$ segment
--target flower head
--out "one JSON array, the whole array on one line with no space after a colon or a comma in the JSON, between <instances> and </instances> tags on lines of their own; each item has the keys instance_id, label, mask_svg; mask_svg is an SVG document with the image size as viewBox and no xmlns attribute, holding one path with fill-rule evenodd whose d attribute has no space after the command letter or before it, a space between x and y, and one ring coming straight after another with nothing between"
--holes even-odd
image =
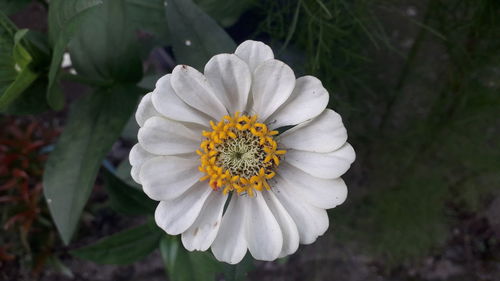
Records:
<instances>
[{"instance_id":1,"label":"flower head","mask_svg":"<svg viewBox=\"0 0 500 281\"><path fill-rule=\"evenodd\" d=\"M270 47L258 41L244 41L233 54L218 54L205 65L204 74L186 65L178 65L172 72L159 79L153 92L144 96L137 110L136 119L140 126L137 143L132 149L130 156L132 178L143 186L144 192L151 198L160 202L155 213L155 219L159 227L172 235L181 234L185 249L206 251L210 246L217 260L234 264L241 261L248 249L254 258L261 260L271 260L294 253L300 244L310 244L327 230L329 222L326 210L343 203L347 195L347 188L340 176L348 170L355 157L354 149L347 143L347 133L339 114L327 108L329 94L316 77L304 76L297 79L289 66L275 59Z\"/></svg>"}]
</instances>

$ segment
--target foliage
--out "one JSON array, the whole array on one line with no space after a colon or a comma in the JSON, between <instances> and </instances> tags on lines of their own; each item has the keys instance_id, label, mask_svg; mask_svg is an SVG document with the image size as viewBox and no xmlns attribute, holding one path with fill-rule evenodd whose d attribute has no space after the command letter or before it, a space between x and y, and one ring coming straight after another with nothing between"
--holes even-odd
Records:
<instances>
[{"instance_id":1,"label":"foliage","mask_svg":"<svg viewBox=\"0 0 500 281\"><path fill-rule=\"evenodd\" d=\"M21 120L12 118L1 118L0 123L2 129L0 136L0 163L4 163L0 167L0 223L3 230L0 240L0 262L7 262L17 260L23 262L25 267L35 274L39 274L43 266L53 255L54 242L56 234L53 228L48 210L42 195L41 179L43 172L43 166L48 154L40 152L44 147L51 144L58 134L57 130L31 118Z\"/></svg>"},{"instance_id":2,"label":"foliage","mask_svg":"<svg viewBox=\"0 0 500 281\"><path fill-rule=\"evenodd\" d=\"M149 222L145 224L131 229L129 229L121 232L104 238L91 245L81 248L72 251L72 254L78 257L90 260L102 264L128 264L138 260L149 254L158 247L158 245L162 232L154 224L154 222Z\"/></svg>"}]
</instances>

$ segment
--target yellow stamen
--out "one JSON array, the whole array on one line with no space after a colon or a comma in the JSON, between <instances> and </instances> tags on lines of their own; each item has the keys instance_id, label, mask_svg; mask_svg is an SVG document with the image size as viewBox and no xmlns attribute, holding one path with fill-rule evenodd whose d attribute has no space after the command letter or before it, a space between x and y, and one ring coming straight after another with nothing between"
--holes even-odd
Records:
<instances>
[{"instance_id":1,"label":"yellow stamen","mask_svg":"<svg viewBox=\"0 0 500 281\"><path fill-rule=\"evenodd\" d=\"M257 122L258 116L241 115L237 112L232 116L226 115L217 123L210 121L211 132L203 131L201 135L205 138L200 144L200 149L195 152L199 155L201 164L198 168L200 172L205 173L199 181L209 180L209 184L213 190L222 190L223 195L235 190L239 196L246 194L251 197L255 195L255 190L262 191L265 187L268 191L271 187L267 181L276 175L275 170L280 163L280 159L287 151L278 149L278 145L273 138L279 131L270 131L265 124ZM265 161L259 160L261 156ZM253 172L256 167L258 172ZM243 162L247 164L241 166ZM255 167L250 169L247 167Z\"/></svg>"}]
</instances>

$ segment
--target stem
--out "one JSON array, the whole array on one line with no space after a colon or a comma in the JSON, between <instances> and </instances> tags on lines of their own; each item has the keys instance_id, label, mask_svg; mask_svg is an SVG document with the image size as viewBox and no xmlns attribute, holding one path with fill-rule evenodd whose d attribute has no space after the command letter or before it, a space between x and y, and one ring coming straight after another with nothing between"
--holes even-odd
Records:
<instances>
[{"instance_id":1,"label":"stem","mask_svg":"<svg viewBox=\"0 0 500 281\"><path fill-rule=\"evenodd\" d=\"M401 91L408 77L416 58L416 56L423 40L428 30L426 23L429 21L431 13L433 9L434 5L433 6L434 1L431 1L427 8L424 18L423 24L421 25L415 41L412 46L408 54L407 58L403 67L400 75L395 86L394 91L387 104L384 112L382 116L379 128L382 131L386 127L388 119L393 114L394 107L401 95Z\"/></svg>"}]
</instances>

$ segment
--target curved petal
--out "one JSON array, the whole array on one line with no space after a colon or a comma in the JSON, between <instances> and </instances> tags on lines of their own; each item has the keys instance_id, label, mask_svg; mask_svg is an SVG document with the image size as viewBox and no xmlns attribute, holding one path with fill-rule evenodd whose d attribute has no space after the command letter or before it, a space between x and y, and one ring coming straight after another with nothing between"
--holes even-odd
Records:
<instances>
[{"instance_id":1,"label":"curved petal","mask_svg":"<svg viewBox=\"0 0 500 281\"><path fill-rule=\"evenodd\" d=\"M135 116L136 120L140 127L142 127L143 126L145 121L150 118L154 116L158 116L160 115L155 109L152 103L151 96L152 98L152 93L148 93L143 97L139 103Z\"/></svg>"},{"instance_id":2,"label":"curved petal","mask_svg":"<svg viewBox=\"0 0 500 281\"><path fill-rule=\"evenodd\" d=\"M150 153L143 148L139 142L132 147L130 152L129 155L129 162L132 166L141 165L146 161L151 158L155 157L155 155Z\"/></svg>"},{"instance_id":3,"label":"curved petal","mask_svg":"<svg viewBox=\"0 0 500 281\"><path fill-rule=\"evenodd\" d=\"M279 168L278 173L284 179L287 184L287 188L292 192L299 194L301 198L317 208L328 209L333 208L343 203L346 199L348 191L345 183L341 178L327 179L322 179L314 177L309 174L298 169L284 162Z\"/></svg>"},{"instance_id":4,"label":"curved petal","mask_svg":"<svg viewBox=\"0 0 500 281\"><path fill-rule=\"evenodd\" d=\"M247 40L240 44L235 51L235 55L236 55L248 64L248 65L252 74L259 65L268 60L274 59L274 55L272 49L267 45L259 41Z\"/></svg>"},{"instance_id":5,"label":"curved petal","mask_svg":"<svg viewBox=\"0 0 500 281\"><path fill-rule=\"evenodd\" d=\"M280 127L299 124L315 117L322 113L328 104L329 96L327 91L323 86L320 80L312 76L304 76L297 79L296 82L295 87L290 97L273 115L269 117L269 125L271 129L279 128Z\"/></svg>"},{"instance_id":6,"label":"curved petal","mask_svg":"<svg viewBox=\"0 0 500 281\"><path fill-rule=\"evenodd\" d=\"M208 185L206 182L199 182L193 186L185 193L175 199L160 202L155 212L155 220L158 226L171 235L177 235L187 230L192 225L199 215L202 208L209 195L214 192Z\"/></svg>"},{"instance_id":7,"label":"curved petal","mask_svg":"<svg viewBox=\"0 0 500 281\"><path fill-rule=\"evenodd\" d=\"M206 201L196 221L191 225L189 229L182 233L182 241L185 248L190 251L196 250L203 251L208 249L215 239L220 227L223 212L223 208L228 197L220 192L212 192Z\"/></svg>"},{"instance_id":8,"label":"curved petal","mask_svg":"<svg viewBox=\"0 0 500 281\"><path fill-rule=\"evenodd\" d=\"M328 216L326 210L312 206L306 202L296 194L292 193L288 187L289 187L281 176L277 175L275 185L273 191L274 193L296 224L300 239L300 243L305 244L311 244L328 229L329 223Z\"/></svg>"},{"instance_id":9,"label":"curved petal","mask_svg":"<svg viewBox=\"0 0 500 281\"><path fill-rule=\"evenodd\" d=\"M191 106L208 115L215 120L221 120L223 116L227 115L227 110L221 102L215 95L206 77L201 73L192 67L185 65L177 65L172 72L171 81L171 86L175 91L176 95L186 103Z\"/></svg>"},{"instance_id":10,"label":"curved petal","mask_svg":"<svg viewBox=\"0 0 500 281\"><path fill-rule=\"evenodd\" d=\"M151 198L158 201L165 200L170 200L179 196L188 190L192 186L197 183L203 174L198 171L199 160L195 157L188 159L183 157L171 156L159 156L145 162L142 167L140 173L140 179L142 183L144 192Z\"/></svg>"},{"instance_id":11,"label":"curved petal","mask_svg":"<svg viewBox=\"0 0 500 281\"><path fill-rule=\"evenodd\" d=\"M253 76L252 89L253 105L250 111L251 114L258 114L259 118L264 121L278 108L288 99L292 92L295 85L295 76L292 69L283 62L274 59L266 61L257 67Z\"/></svg>"},{"instance_id":12,"label":"curved petal","mask_svg":"<svg viewBox=\"0 0 500 281\"><path fill-rule=\"evenodd\" d=\"M296 224L288 213L276 197L273 192L262 192L263 195L269 208L276 219L280 227L283 237L283 245L280 252L279 257L283 257L294 253L298 249L299 243L299 236Z\"/></svg>"},{"instance_id":13,"label":"curved petal","mask_svg":"<svg viewBox=\"0 0 500 281\"><path fill-rule=\"evenodd\" d=\"M138 136L139 142L144 149L152 153L159 155L171 155L195 152L199 145L201 138L201 131L197 132L194 130L189 128L178 122L161 117L152 117L145 122L143 127L139 129Z\"/></svg>"},{"instance_id":14,"label":"curved petal","mask_svg":"<svg viewBox=\"0 0 500 281\"><path fill-rule=\"evenodd\" d=\"M178 97L171 85L171 74L167 74L158 80L152 95L152 102L156 110L167 118L174 120L199 124L205 126L209 126L209 117L188 105Z\"/></svg>"},{"instance_id":15,"label":"curved petal","mask_svg":"<svg viewBox=\"0 0 500 281\"><path fill-rule=\"evenodd\" d=\"M222 102L230 114L244 111L247 103L252 79L248 65L234 54L220 54L211 58L205 67L204 73L213 88L215 94Z\"/></svg>"},{"instance_id":16,"label":"curved petal","mask_svg":"<svg viewBox=\"0 0 500 281\"><path fill-rule=\"evenodd\" d=\"M321 115L310 121L298 125L291 129L284 132L280 137L280 146L292 149L324 153L334 151L343 145L347 140L347 132L342 122L341 116L332 110L327 108Z\"/></svg>"},{"instance_id":17,"label":"curved petal","mask_svg":"<svg viewBox=\"0 0 500 281\"><path fill-rule=\"evenodd\" d=\"M255 259L269 261L276 259L280 254L283 244L283 237L280 226L266 203L261 193L257 192L255 197L245 197L241 198L243 204L245 204L248 211L247 216L246 235L246 239L249 251Z\"/></svg>"},{"instance_id":18,"label":"curved petal","mask_svg":"<svg viewBox=\"0 0 500 281\"><path fill-rule=\"evenodd\" d=\"M131 175L134 180L135 181L140 184L139 173L143 163L150 159L151 159L157 156L148 152L138 143L132 147L132 148L129 154L129 161L132 167L131 170Z\"/></svg>"},{"instance_id":19,"label":"curved petal","mask_svg":"<svg viewBox=\"0 0 500 281\"><path fill-rule=\"evenodd\" d=\"M295 167L313 176L320 178L329 179L338 178L346 172L355 158L355 153L352 147L349 143L345 143L342 147L332 152L324 153L319 153L297 150L288 150L285 156L286 162Z\"/></svg>"},{"instance_id":20,"label":"curved petal","mask_svg":"<svg viewBox=\"0 0 500 281\"><path fill-rule=\"evenodd\" d=\"M216 238L211 247L213 253L216 259L231 264L239 263L243 258L247 251L247 243L245 237L245 231L246 219L248 211L242 201L240 196L232 196L228 207L223 217L219 231Z\"/></svg>"}]
</instances>

